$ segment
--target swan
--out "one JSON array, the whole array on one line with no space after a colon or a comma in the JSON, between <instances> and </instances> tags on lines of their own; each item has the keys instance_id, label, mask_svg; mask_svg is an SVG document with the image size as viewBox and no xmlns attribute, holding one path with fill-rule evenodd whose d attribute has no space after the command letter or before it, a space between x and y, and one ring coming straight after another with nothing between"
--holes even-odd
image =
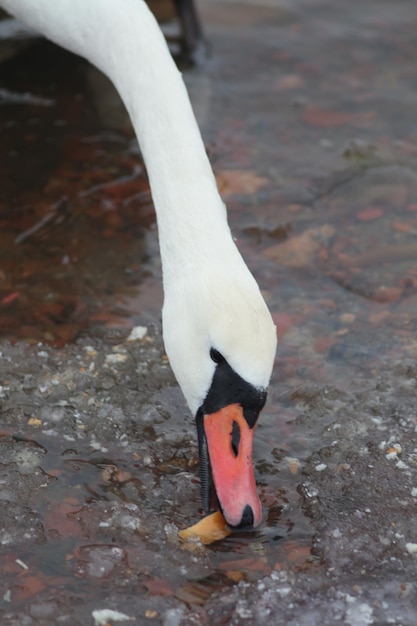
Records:
<instances>
[{"instance_id":1,"label":"swan","mask_svg":"<svg viewBox=\"0 0 417 626\"><path fill-rule=\"evenodd\" d=\"M255 482L252 459L253 437L256 422L265 402L276 350L276 328L257 284L236 247L228 224L226 208L220 197L215 180L181 75L173 61L159 26L143 0L0 0L1 7L57 44L87 59L111 79L125 104L135 130L147 169L157 220L163 279L164 300L162 318L164 343L170 364L189 407L196 420L200 459L201 492L204 510L208 513L215 498L229 526L237 528L258 526L263 516Z\"/></svg>"}]
</instances>

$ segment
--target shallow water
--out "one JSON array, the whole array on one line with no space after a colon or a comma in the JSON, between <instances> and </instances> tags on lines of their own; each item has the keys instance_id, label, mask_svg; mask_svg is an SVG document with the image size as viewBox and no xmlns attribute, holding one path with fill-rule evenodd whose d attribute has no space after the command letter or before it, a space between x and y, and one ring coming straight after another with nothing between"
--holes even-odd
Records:
<instances>
[{"instance_id":1,"label":"shallow water","mask_svg":"<svg viewBox=\"0 0 417 626\"><path fill-rule=\"evenodd\" d=\"M128 120L111 87L85 63L39 40L1 65L0 126L2 151L0 201L1 410L2 499L6 504L1 514L2 624L93 623L92 610L110 608L136 617L138 623L185 624L203 623L270 624L272 616L282 624L415 624L416 618L416 413L417 184L415 114L416 13L413 2L352 2L341 7L317 0L268 6L264 3L202 3L202 10L213 53L206 66L184 73L238 244L263 289L278 328L280 342L268 403L257 428L254 458L265 521L258 531L236 534L208 548L182 549L176 531L200 517L196 431L165 360L160 334L161 286L155 220L144 169ZM143 341L125 342L131 328L139 323L150 328Z\"/></svg>"}]
</instances>

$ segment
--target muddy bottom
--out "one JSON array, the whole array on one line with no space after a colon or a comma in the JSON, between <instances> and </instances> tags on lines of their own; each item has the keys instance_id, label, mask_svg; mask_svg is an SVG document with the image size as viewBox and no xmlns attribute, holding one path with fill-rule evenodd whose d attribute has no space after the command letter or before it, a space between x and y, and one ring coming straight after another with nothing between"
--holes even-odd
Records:
<instances>
[{"instance_id":1,"label":"muddy bottom","mask_svg":"<svg viewBox=\"0 0 417 626\"><path fill-rule=\"evenodd\" d=\"M416 406L417 368L417 154L415 77L417 12L413 1L349 3L336 6L328 0L290 3L202 2L201 9L213 53L205 66L184 73L238 244L263 289L278 328L279 344L269 399L257 427L254 458L264 521L256 531L234 534L210 546L181 543L177 531L201 518L196 431L165 356L160 332L161 280L155 219L143 163L123 107L107 82L84 62L38 39L1 41L0 287L0 620L5 626L115 624L124 622L173 626L204 624L317 626L415 625L417 621L417 423ZM128 340L132 327L143 326L141 339Z\"/></svg>"}]
</instances>

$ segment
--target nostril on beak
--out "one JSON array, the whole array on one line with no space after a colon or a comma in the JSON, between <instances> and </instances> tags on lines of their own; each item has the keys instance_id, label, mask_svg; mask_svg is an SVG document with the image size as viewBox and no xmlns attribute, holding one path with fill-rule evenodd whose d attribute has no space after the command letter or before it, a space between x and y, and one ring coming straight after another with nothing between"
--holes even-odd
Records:
<instances>
[{"instance_id":1,"label":"nostril on beak","mask_svg":"<svg viewBox=\"0 0 417 626\"><path fill-rule=\"evenodd\" d=\"M248 529L252 528L254 524L254 516L253 511L250 505L246 505L243 511L241 520L239 524L232 527L239 530Z\"/></svg>"},{"instance_id":2,"label":"nostril on beak","mask_svg":"<svg viewBox=\"0 0 417 626\"><path fill-rule=\"evenodd\" d=\"M231 437L232 437L231 445L232 447L232 451L235 457L237 457L239 452L239 447L241 435L240 428L237 422L233 421Z\"/></svg>"}]
</instances>

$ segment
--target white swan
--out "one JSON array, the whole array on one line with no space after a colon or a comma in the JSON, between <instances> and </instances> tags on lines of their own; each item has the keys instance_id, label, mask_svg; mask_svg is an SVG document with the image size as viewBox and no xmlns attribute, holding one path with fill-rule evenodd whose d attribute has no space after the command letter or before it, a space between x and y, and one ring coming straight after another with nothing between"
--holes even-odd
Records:
<instances>
[{"instance_id":1,"label":"white swan","mask_svg":"<svg viewBox=\"0 0 417 626\"><path fill-rule=\"evenodd\" d=\"M88 59L112 80L127 108L137 135L146 165L157 216L164 285L163 331L166 350L173 370L190 408L197 420L200 454L203 507L209 511L212 484L225 518L234 528L260 524L262 515L252 467L252 447L254 426L265 401L276 349L276 329L257 285L235 246L229 229L225 207L220 197L183 81L172 59L160 29L143 0L0 0L0 4L10 13L61 46Z\"/></svg>"}]
</instances>

